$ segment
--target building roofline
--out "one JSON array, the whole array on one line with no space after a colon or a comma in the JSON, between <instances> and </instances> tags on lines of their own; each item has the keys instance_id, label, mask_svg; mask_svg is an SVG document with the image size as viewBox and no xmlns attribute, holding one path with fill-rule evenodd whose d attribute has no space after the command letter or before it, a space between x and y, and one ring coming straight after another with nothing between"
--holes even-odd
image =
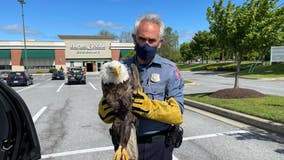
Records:
<instances>
[{"instance_id":1,"label":"building roofline","mask_svg":"<svg viewBox=\"0 0 284 160\"><path fill-rule=\"evenodd\" d=\"M108 39L113 40L116 38L113 36L106 36L90 35L59 35L57 36L61 39Z\"/></svg>"},{"instance_id":2,"label":"building roofline","mask_svg":"<svg viewBox=\"0 0 284 160\"><path fill-rule=\"evenodd\" d=\"M27 41L26 44L26 48L29 49L65 49L65 43L63 42L47 42L31 41ZM24 42L22 41L0 41L0 49L23 49L24 47Z\"/></svg>"},{"instance_id":3,"label":"building roofline","mask_svg":"<svg viewBox=\"0 0 284 160\"><path fill-rule=\"evenodd\" d=\"M112 42L110 46L110 49L134 49L135 46L134 43L124 43L116 42Z\"/></svg>"}]
</instances>

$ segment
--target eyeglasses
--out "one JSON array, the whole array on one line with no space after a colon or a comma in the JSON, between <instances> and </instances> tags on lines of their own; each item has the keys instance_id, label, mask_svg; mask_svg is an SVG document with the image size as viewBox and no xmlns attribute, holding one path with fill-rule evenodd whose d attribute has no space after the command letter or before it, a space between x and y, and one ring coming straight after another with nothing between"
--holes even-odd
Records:
<instances>
[{"instance_id":1,"label":"eyeglasses","mask_svg":"<svg viewBox=\"0 0 284 160\"><path fill-rule=\"evenodd\" d=\"M159 40L151 38L147 38L139 36L138 35L138 39L140 42L144 42L148 41L149 44L152 44L158 41Z\"/></svg>"}]
</instances>

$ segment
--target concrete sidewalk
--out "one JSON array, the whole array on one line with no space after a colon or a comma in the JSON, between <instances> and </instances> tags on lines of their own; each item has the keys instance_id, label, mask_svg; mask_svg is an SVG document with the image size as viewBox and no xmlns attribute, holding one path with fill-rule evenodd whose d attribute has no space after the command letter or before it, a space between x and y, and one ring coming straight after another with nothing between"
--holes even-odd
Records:
<instances>
[{"instance_id":1,"label":"concrete sidewalk","mask_svg":"<svg viewBox=\"0 0 284 160\"><path fill-rule=\"evenodd\" d=\"M211 105L195 101L187 99L185 99L184 102L187 105L193 107L210 112L228 118L241 122L263 129L278 133L284 135L284 125L283 123L279 123L264 119L249 115L244 114L242 113L229 110Z\"/></svg>"}]
</instances>

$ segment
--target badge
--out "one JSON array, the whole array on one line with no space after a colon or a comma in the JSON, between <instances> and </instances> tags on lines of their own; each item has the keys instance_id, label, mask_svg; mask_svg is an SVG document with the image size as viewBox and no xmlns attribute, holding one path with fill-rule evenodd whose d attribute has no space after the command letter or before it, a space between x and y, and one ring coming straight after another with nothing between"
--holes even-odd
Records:
<instances>
[{"instance_id":1,"label":"badge","mask_svg":"<svg viewBox=\"0 0 284 160\"><path fill-rule=\"evenodd\" d=\"M153 73L151 76L151 81L156 83L157 82L161 81L160 80L160 74L156 73Z\"/></svg>"}]
</instances>

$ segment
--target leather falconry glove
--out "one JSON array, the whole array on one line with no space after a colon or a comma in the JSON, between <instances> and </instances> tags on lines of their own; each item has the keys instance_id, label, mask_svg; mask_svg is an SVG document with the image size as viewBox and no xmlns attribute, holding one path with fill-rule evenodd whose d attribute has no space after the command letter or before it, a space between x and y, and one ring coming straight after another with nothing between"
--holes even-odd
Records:
<instances>
[{"instance_id":1,"label":"leather falconry glove","mask_svg":"<svg viewBox=\"0 0 284 160\"><path fill-rule=\"evenodd\" d=\"M113 108L108 105L105 97L102 97L99 104L99 108L98 112L101 119L106 123L111 123L113 122L115 117L115 113L113 109Z\"/></svg>"},{"instance_id":2,"label":"leather falconry glove","mask_svg":"<svg viewBox=\"0 0 284 160\"><path fill-rule=\"evenodd\" d=\"M182 113L181 112L177 101L172 97L164 101L155 100L151 100L144 92L140 91L133 91L133 98L134 98L132 107L132 111L135 113L139 114L139 115L150 119L159 121L164 123L176 125L180 125L183 121Z\"/></svg>"}]
</instances>

